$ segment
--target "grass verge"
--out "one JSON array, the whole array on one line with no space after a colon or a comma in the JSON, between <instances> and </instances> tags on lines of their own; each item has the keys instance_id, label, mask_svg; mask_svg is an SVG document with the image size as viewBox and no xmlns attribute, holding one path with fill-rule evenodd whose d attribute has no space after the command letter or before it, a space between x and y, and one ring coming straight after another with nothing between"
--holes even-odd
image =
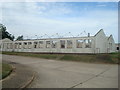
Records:
<instances>
[{"instance_id":1,"label":"grass verge","mask_svg":"<svg viewBox=\"0 0 120 90\"><path fill-rule=\"evenodd\" d=\"M12 71L12 66L8 64L4 63L0 63L0 67L3 69L0 69L0 79L3 79L7 77Z\"/></svg>"},{"instance_id":2,"label":"grass verge","mask_svg":"<svg viewBox=\"0 0 120 90\"><path fill-rule=\"evenodd\" d=\"M46 54L32 53L18 52L2 52L3 54L12 55L24 56L33 57L41 58L48 59L62 60L69 61L78 61L92 63L107 63L114 64L118 64L120 59L120 52L118 53L104 54L89 54L91 55L85 54L78 54L80 55L74 54Z\"/></svg>"}]
</instances>

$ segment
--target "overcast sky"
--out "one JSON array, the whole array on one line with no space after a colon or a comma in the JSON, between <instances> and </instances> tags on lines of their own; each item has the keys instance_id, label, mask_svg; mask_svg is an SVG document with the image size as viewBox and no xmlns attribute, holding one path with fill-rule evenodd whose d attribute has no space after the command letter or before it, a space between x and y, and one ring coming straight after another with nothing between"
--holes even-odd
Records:
<instances>
[{"instance_id":1,"label":"overcast sky","mask_svg":"<svg viewBox=\"0 0 120 90\"><path fill-rule=\"evenodd\" d=\"M50 36L54 35L57 33L60 35L65 36L69 35L66 33L71 32L73 36L77 36L79 33L81 37L86 35L86 33L90 33L91 35L95 35L100 29L104 29L105 34L108 36L111 34L112 34L115 40L115 42L118 42L118 7L117 2L55 2L57 3L53 2L22 2L10 3L4 2L6 3L2 3L2 4L0 7L2 10L2 14L0 14L1 15L0 22L4 24L7 28L7 29L10 33L15 35L16 37L20 35L24 35L26 39L27 38L36 38L35 34L36 35L37 35L39 39L41 35L42 36L46 34ZM81 33L85 31L87 32L85 33Z\"/></svg>"}]
</instances>

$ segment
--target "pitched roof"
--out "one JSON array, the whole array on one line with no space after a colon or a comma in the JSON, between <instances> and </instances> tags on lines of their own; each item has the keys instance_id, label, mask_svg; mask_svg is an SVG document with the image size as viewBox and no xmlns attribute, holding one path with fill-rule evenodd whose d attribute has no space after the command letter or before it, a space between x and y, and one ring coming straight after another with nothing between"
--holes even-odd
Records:
<instances>
[{"instance_id":1,"label":"pitched roof","mask_svg":"<svg viewBox=\"0 0 120 90\"><path fill-rule=\"evenodd\" d=\"M98 34L102 31L104 30L102 29L100 29L94 36L94 37L98 35L96 34Z\"/></svg>"}]
</instances>

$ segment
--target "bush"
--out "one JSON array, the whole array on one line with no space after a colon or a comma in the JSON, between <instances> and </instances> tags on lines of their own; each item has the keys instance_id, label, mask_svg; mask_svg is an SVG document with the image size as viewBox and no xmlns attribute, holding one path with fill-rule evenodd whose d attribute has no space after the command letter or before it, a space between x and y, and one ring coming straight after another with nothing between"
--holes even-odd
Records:
<instances>
[{"instance_id":1,"label":"bush","mask_svg":"<svg viewBox=\"0 0 120 90\"><path fill-rule=\"evenodd\" d=\"M96 60L99 60L99 62L110 63L115 63L112 59L110 55L108 54L100 54L96 55Z\"/></svg>"}]
</instances>

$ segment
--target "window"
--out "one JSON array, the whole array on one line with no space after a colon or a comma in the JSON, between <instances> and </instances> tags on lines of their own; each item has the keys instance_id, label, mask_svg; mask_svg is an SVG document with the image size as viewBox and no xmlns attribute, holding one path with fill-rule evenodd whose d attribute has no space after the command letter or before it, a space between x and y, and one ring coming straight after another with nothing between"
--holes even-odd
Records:
<instances>
[{"instance_id":1,"label":"window","mask_svg":"<svg viewBox=\"0 0 120 90\"><path fill-rule=\"evenodd\" d=\"M39 48L43 48L44 47L43 42L44 41L39 41Z\"/></svg>"},{"instance_id":2,"label":"window","mask_svg":"<svg viewBox=\"0 0 120 90\"><path fill-rule=\"evenodd\" d=\"M24 44L25 45L27 45L26 41Z\"/></svg>"},{"instance_id":3,"label":"window","mask_svg":"<svg viewBox=\"0 0 120 90\"><path fill-rule=\"evenodd\" d=\"M34 48L38 48L37 47L38 42L34 42Z\"/></svg>"},{"instance_id":4,"label":"window","mask_svg":"<svg viewBox=\"0 0 120 90\"><path fill-rule=\"evenodd\" d=\"M18 43L15 43L15 49L19 48L18 47Z\"/></svg>"},{"instance_id":5,"label":"window","mask_svg":"<svg viewBox=\"0 0 120 90\"><path fill-rule=\"evenodd\" d=\"M91 40L90 39L86 39L85 42L85 48L91 48Z\"/></svg>"},{"instance_id":6,"label":"window","mask_svg":"<svg viewBox=\"0 0 120 90\"><path fill-rule=\"evenodd\" d=\"M119 47L117 47L117 50L119 50Z\"/></svg>"},{"instance_id":7,"label":"window","mask_svg":"<svg viewBox=\"0 0 120 90\"><path fill-rule=\"evenodd\" d=\"M21 45L21 43L18 44Z\"/></svg>"},{"instance_id":8,"label":"window","mask_svg":"<svg viewBox=\"0 0 120 90\"><path fill-rule=\"evenodd\" d=\"M19 43L19 49L21 49L22 45L22 43Z\"/></svg>"},{"instance_id":9,"label":"window","mask_svg":"<svg viewBox=\"0 0 120 90\"><path fill-rule=\"evenodd\" d=\"M32 42L28 42L28 48L30 49L32 45Z\"/></svg>"},{"instance_id":10,"label":"window","mask_svg":"<svg viewBox=\"0 0 120 90\"><path fill-rule=\"evenodd\" d=\"M65 40L60 40L60 44L61 48L65 48Z\"/></svg>"},{"instance_id":11,"label":"window","mask_svg":"<svg viewBox=\"0 0 120 90\"><path fill-rule=\"evenodd\" d=\"M52 48L57 48L57 41L52 41Z\"/></svg>"},{"instance_id":12,"label":"window","mask_svg":"<svg viewBox=\"0 0 120 90\"><path fill-rule=\"evenodd\" d=\"M50 48L51 46L50 41L46 41L46 48Z\"/></svg>"},{"instance_id":13,"label":"window","mask_svg":"<svg viewBox=\"0 0 120 90\"><path fill-rule=\"evenodd\" d=\"M72 48L72 40L67 40L67 48Z\"/></svg>"},{"instance_id":14,"label":"window","mask_svg":"<svg viewBox=\"0 0 120 90\"><path fill-rule=\"evenodd\" d=\"M82 48L83 44L83 40L77 40L76 45L77 43L77 48Z\"/></svg>"},{"instance_id":15,"label":"window","mask_svg":"<svg viewBox=\"0 0 120 90\"><path fill-rule=\"evenodd\" d=\"M27 49L27 42L24 42L24 49Z\"/></svg>"}]
</instances>

